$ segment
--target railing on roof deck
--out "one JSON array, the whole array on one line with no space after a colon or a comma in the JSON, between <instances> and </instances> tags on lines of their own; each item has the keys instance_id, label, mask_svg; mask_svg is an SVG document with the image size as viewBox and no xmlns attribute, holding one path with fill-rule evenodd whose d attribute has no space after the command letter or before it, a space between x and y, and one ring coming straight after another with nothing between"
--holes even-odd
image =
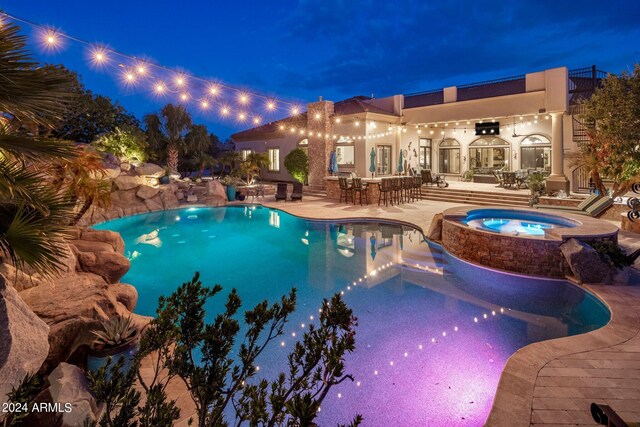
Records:
<instances>
[{"instance_id":1,"label":"railing on roof deck","mask_svg":"<svg viewBox=\"0 0 640 427\"><path fill-rule=\"evenodd\" d=\"M469 84L461 85L457 87L457 100L462 101L508 95L522 93L526 92L526 75L518 75L504 78Z\"/></svg>"},{"instance_id":2,"label":"railing on roof deck","mask_svg":"<svg viewBox=\"0 0 640 427\"><path fill-rule=\"evenodd\" d=\"M569 71L569 85L570 83L569 92L570 94L583 93L588 93L587 97L599 87L602 81L608 74L605 72L597 69L595 65L594 66L570 70Z\"/></svg>"},{"instance_id":3,"label":"railing on roof deck","mask_svg":"<svg viewBox=\"0 0 640 427\"><path fill-rule=\"evenodd\" d=\"M409 94L404 96L404 108L410 108L442 104L444 103L444 94L443 89L429 91Z\"/></svg>"}]
</instances>

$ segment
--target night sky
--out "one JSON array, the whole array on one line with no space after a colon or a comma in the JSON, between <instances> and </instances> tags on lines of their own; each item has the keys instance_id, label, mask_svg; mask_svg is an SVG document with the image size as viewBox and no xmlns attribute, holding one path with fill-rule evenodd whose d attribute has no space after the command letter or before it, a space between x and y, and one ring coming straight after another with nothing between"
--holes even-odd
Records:
<instances>
[{"instance_id":1,"label":"night sky","mask_svg":"<svg viewBox=\"0 0 640 427\"><path fill-rule=\"evenodd\" d=\"M356 95L383 97L399 93L408 93L520 74L560 66L574 68L597 65L599 69L616 73L631 69L640 59L640 1L480 1L357 1L353 0L208 1L171 2L152 0L102 1L30 0L16 2L0 1L0 8L13 15L52 26L65 33L93 42L100 42L125 53L148 58L157 63L256 92L305 104L321 97L336 101ZM87 88L115 99L139 117L159 109L164 103L138 90L127 89L109 74L97 72L89 67L81 47L72 45L52 55L34 43L37 60L49 63L61 63L80 74ZM221 119L214 113L201 113L195 107L191 110L197 122L203 123L222 138L251 125ZM23 25L26 34L33 34L30 28Z\"/></svg>"}]
</instances>

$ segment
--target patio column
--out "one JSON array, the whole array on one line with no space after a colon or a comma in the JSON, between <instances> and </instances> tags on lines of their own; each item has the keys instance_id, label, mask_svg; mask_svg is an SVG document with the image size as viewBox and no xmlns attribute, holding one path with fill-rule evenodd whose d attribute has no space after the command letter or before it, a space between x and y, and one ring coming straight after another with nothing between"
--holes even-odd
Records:
<instances>
[{"instance_id":1,"label":"patio column","mask_svg":"<svg viewBox=\"0 0 640 427\"><path fill-rule=\"evenodd\" d=\"M323 101L321 97L318 102L309 103L307 107L307 129L312 133L309 137L308 153L309 167L309 186L325 187L324 177L328 175L329 159L330 153L333 148L333 142L331 137L332 131L331 117L334 112L334 103L331 101Z\"/></svg>"},{"instance_id":2,"label":"patio column","mask_svg":"<svg viewBox=\"0 0 640 427\"><path fill-rule=\"evenodd\" d=\"M551 113L552 119L551 146L552 144L551 151L552 158L551 165L551 174L547 179L547 191L550 193L562 190L569 194L569 182L567 178L564 174L564 167L563 163L564 159L563 128L563 113Z\"/></svg>"}]
</instances>

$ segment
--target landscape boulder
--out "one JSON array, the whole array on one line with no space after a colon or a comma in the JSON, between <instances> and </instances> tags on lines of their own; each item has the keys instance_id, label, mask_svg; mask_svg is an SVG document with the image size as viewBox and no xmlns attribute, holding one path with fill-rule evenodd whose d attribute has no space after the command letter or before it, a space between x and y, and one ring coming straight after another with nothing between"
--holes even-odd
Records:
<instances>
[{"instance_id":1,"label":"landscape boulder","mask_svg":"<svg viewBox=\"0 0 640 427\"><path fill-rule=\"evenodd\" d=\"M442 239L443 215L442 213L439 213L434 216L432 220L426 237L430 240L437 242L440 242Z\"/></svg>"},{"instance_id":2,"label":"landscape boulder","mask_svg":"<svg viewBox=\"0 0 640 427\"><path fill-rule=\"evenodd\" d=\"M145 185L139 187L136 193L137 197L144 200L153 198L155 196L159 193L159 188L157 187L153 187Z\"/></svg>"},{"instance_id":3,"label":"landscape boulder","mask_svg":"<svg viewBox=\"0 0 640 427\"><path fill-rule=\"evenodd\" d=\"M607 281L611 274L611 267L603 261L597 251L587 244L576 239L572 238L563 243L560 248L573 274L580 283L602 283Z\"/></svg>"},{"instance_id":4,"label":"landscape boulder","mask_svg":"<svg viewBox=\"0 0 640 427\"><path fill-rule=\"evenodd\" d=\"M11 389L19 384L27 374L34 374L40 369L49 352L49 344L48 340L49 328L46 323L37 316L23 300L4 276L0 274L0 403L7 402L7 394Z\"/></svg>"},{"instance_id":5,"label":"landscape boulder","mask_svg":"<svg viewBox=\"0 0 640 427\"><path fill-rule=\"evenodd\" d=\"M226 194L225 187L217 180L213 180L206 183L206 192L207 196L221 198L226 200L227 196Z\"/></svg>"},{"instance_id":6,"label":"landscape boulder","mask_svg":"<svg viewBox=\"0 0 640 427\"><path fill-rule=\"evenodd\" d=\"M140 176L120 175L114 181L116 186L118 190L130 190L139 187L145 183L144 179Z\"/></svg>"},{"instance_id":7,"label":"landscape boulder","mask_svg":"<svg viewBox=\"0 0 640 427\"><path fill-rule=\"evenodd\" d=\"M94 252L88 251L81 251L77 254L79 267L81 271L96 274L102 277L108 283L117 283L126 273L130 267L130 261L122 254L111 251L98 251ZM98 244L98 242L93 243Z\"/></svg>"},{"instance_id":8,"label":"landscape boulder","mask_svg":"<svg viewBox=\"0 0 640 427\"><path fill-rule=\"evenodd\" d=\"M59 424L63 427L83 426L86 420L95 421L100 417L102 405L98 405L90 389L88 381L83 371L77 366L66 363L62 363L48 375L49 386L48 390L52 403L71 404L71 410L62 412Z\"/></svg>"},{"instance_id":9,"label":"landscape boulder","mask_svg":"<svg viewBox=\"0 0 640 427\"><path fill-rule=\"evenodd\" d=\"M135 167L135 173L139 176L146 176L156 178L160 178L164 176L167 172L163 168L155 164L151 163L144 163Z\"/></svg>"},{"instance_id":10,"label":"landscape boulder","mask_svg":"<svg viewBox=\"0 0 640 427\"><path fill-rule=\"evenodd\" d=\"M133 286L119 283L115 284L109 284L100 276L88 273L82 273L77 275L57 280L50 284L46 284L23 291L19 295L36 315L49 326L48 343L44 348L48 353L43 369L47 371L62 362L67 361L68 357L79 347L83 345L89 345L94 338L90 331L101 327L101 322L115 316L131 316L137 300L137 291Z\"/></svg>"}]
</instances>

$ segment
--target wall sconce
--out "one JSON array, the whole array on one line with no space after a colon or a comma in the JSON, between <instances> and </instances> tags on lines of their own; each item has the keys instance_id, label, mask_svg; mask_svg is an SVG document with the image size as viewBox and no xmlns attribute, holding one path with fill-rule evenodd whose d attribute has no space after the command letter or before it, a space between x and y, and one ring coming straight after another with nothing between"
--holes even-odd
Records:
<instances>
[{"instance_id":1,"label":"wall sconce","mask_svg":"<svg viewBox=\"0 0 640 427\"><path fill-rule=\"evenodd\" d=\"M466 159L467 160L466 156L463 156L463 163L467 164L466 163Z\"/></svg>"},{"instance_id":2,"label":"wall sconce","mask_svg":"<svg viewBox=\"0 0 640 427\"><path fill-rule=\"evenodd\" d=\"M517 160L517 152L514 151L513 155L513 159L516 160Z\"/></svg>"}]
</instances>

